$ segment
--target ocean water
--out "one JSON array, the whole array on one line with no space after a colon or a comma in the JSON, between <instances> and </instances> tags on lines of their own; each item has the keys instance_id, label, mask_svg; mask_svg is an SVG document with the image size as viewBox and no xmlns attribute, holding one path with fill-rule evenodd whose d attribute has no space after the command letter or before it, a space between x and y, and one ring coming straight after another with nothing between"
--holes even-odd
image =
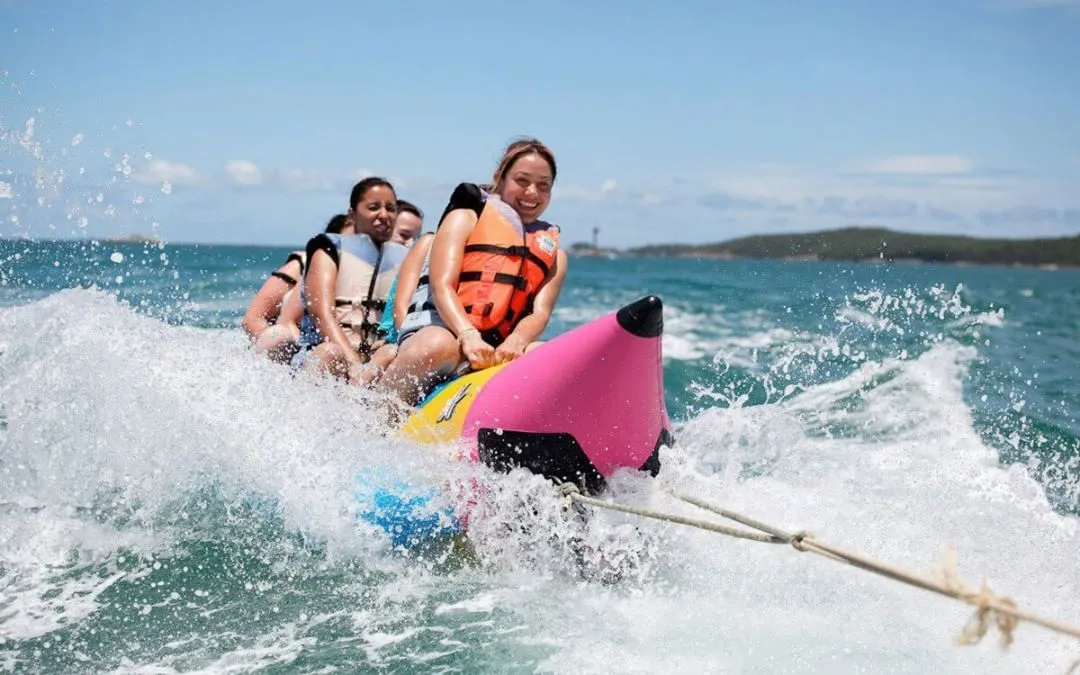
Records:
<instances>
[{"instance_id":1,"label":"ocean water","mask_svg":"<svg viewBox=\"0 0 1080 675\"><path fill-rule=\"evenodd\" d=\"M998 648L993 631L975 647L955 644L972 608L810 554L607 512L575 525L544 481L527 475L496 476L381 435L369 395L332 382L296 376L251 354L237 324L250 297L288 249L0 240L0 671L75 673L417 672L566 673L1061 673L1080 656L1080 640L1022 623L1009 650ZM952 549L969 584L986 583L1030 611L1080 624L1080 272L1025 269L755 261L573 258L550 336L651 292L665 299L665 382L677 438L657 479L624 476L611 487L617 500L702 517L664 494L671 487L914 571L928 572ZM441 549L405 557L356 522L351 478L360 469L391 464L423 484L458 476L482 481L492 494L492 530L478 530L473 561ZM567 546L567 532L583 535L624 571L616 584L581 575ZM496 525L524 521L528 524L508 534Z\"/></svg>"}]
</instances>

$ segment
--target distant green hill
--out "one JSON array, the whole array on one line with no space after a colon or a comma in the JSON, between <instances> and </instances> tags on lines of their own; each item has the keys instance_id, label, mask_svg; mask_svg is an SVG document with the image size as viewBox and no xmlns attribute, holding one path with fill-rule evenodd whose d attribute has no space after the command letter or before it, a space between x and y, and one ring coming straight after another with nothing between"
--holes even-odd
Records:
<instances>
[{"instance_id":1,"label":"distant green hill","mask_svg":"<svg viewBox=\"0 0 1080 675\"><path fill-rule=\"evenodd\" d=\"M1080 236L1049 239L986 239L962 236L911 234L880 228L851 227L842 229L801 234L751 236L718 243L699 245L655 245L629 249L623 254L631 256L810 259L859 261L866 260L914 260L930 262L1080 266Z\"/></svg>"}]
</instances>

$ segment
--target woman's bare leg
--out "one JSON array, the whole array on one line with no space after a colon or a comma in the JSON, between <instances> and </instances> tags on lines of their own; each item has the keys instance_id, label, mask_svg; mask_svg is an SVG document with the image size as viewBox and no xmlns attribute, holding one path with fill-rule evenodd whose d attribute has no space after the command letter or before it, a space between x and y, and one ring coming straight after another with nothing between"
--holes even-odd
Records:
<instances>
[{"instance_id":1,"label":"woman's bare leg","mask_svg":"<svg viewBox=\"0 0 1080 675\"><path fill-rule=\"evenodd\" d=\"M450 331L438 326L428 326L421 329L398 346L397 355L384 372L379 381L380 385L408 405L415 406L420 400L423 393L432 382L453 373L463 358L458 341Z\"/></svg>"},{"instance_id":2,"label":"woman's bare leg","mask_svg":"<svg viewBox=\"0 0 1080 675\"><path fill-rule=\"evenodd\" d=\"M360 368L353 369L350 384L367 385L378 380L385 370L396 357L398 349L397 344L383 344L373 353L369 362Z\"/></svg>"},{"instance_id":3,"label":"woman's bare leg","mask_svg":"<svg viewBox=\"0 0 1080 675\"><path fill-rule=\"evenodd\" d=\"M328 342L323 342L312 349L303 364L302 368L332 375L333 377L345 379L348 375L348 362L338 345Z\"/></svg>"},{"instance_id":4,"label":"woman's bare leg","mask_svg":"<svg viewBox=\"0 0 1080 675\"><path fill-rule=\"evenodd\" d=\"M300 336L299 328L294 324L279 324L268 327L259 334L254 345L255 354L264 354L273 361L281 363L287 363L295 353Z\"/></svg>"}]
</instances>

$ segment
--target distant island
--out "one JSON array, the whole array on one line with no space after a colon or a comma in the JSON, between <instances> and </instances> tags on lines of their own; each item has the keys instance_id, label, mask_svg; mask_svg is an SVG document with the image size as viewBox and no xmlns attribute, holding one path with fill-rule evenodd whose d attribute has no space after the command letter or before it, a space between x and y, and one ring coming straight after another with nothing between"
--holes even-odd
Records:
<instances>
[{"instance_id":1,"label":"distant island","mask_svg":"<svg viewBox=\"0 0 1080 675\"><path fill-rule=\"evenodd\" d=\"M150 235L139 233L134 233L109 237L101 239L102 243L157 244L162 243L162 239L156 235Z\"/></svg>"},{"instance_id":2,"label":"distant island","mask_svg":"<svg viewBox=\"0 0 1080 675\"><path fill-rule=\"evenodd\" d=\"M855 227L798 234L756 235L715 243L697 244L657 244L625 249L598 246L599 228L594 228L592 242L576 242L567 247L567 252L574 257L627 258L741 259L766 259L796 261L832 261L903 264L935 263L965 265L1025 266L1052 269L1064 267L1080 268L1080 236L1033 239L982 238L953 235L929 235L900 232L878 227ZM163 240L155 235L135 233L97 239L102 243L159 245ZM0 240L27 240L26 234L0 236ZM171 246L204 245L197 243L169 242ZM213 244L213 246L257 246L253 244Z\"/></svg>"},{"instance_id":3,"label":"distant island","mask_svg":"<svg viewBox=\"0 0 1080 675\"><path fill-rule=\"evenodd\" d=\"M611 258L620 257L663 257L725 259L745 258L822 261L850 261L876 263L939 263L1036 266L1049 267L1080 266L1080 236L1038 239L995 239L950 235L928 235L898 232L883 228L865 227L851 227L841 229L800 234L770 235L756 235L710 244L659 244L621 250L606 248L583 242L572 244L569 252L573 255Z\"/></svg>"}]
</instances>

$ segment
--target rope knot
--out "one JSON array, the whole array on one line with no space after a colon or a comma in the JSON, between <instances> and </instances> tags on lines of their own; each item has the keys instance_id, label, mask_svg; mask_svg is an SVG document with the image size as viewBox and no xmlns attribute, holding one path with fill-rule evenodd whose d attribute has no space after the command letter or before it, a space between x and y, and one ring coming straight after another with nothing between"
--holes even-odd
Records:
<instances>
[{"instance_id":1,"label":"rope knot","mask_svg":"<svg viewBox=\"0 0 1080 675\"><path fill-rule=\"evenodd\" d=\"M558 486L559 492L564 501L563 506L564 510L573 507L575 495L580 497L580 491L577 485L572 482L565 482Z\"/></svg>"},{"instance_id":2,"label":"rope knot","mask_svg":"<svg viewBox=\"0 0 1080 675\"><path fill-rule=\"evenodd\" d=\"M797 551L804 552L809 550L804 541L806 538L812 538L812 534L807 531L799 531L791 536L789 542Z\"/></svg>"},{"instance_id":3,"label":"rope knot","mask_svg":"<svg viewBox=\"0 0 1080 675\"><path fill-rule=\"evenodd\" d=\"M957 640L960 645L970 645L978 643L987 632L992 621L999 631L999 643L1002 649L1007 649L1013 642L1013 636L1018 620L1011 612L1017 608L1012 599L994 594L984 579L982 587L978 592L968 592L963 594L970 603L976 605L977 609L965 625Z\"/></svg>"}]
</instances>

